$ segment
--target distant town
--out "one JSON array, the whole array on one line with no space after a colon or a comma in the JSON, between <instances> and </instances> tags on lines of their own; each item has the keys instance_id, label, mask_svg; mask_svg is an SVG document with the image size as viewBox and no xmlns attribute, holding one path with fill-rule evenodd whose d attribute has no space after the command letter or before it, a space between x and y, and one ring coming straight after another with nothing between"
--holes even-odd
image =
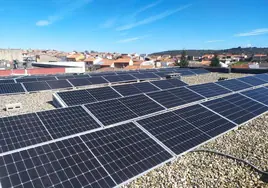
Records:
<instances>
[{"instance_id":1,"label":"distant town","mask_svg":"<svg viewBox=\"0 0 268 188\"><path fill-rule=\"evenodd\" d=\"M136 53L128 54L89 51L79 52L78 51L66 52L54 50L36 50L28 49L30 50L16 49L0 49L0 70L19 69L23 69L37 67L48 67L59 66L62 64L53 64L53 62L62 62L63 67L64 66L68 65L68 62L85 62L85 67L86 71L95 70L105 71L121 69L126 70L148 69L170 67L176 65L180 65L181 60L187 61L187 66L192 67L202 67L213 66L211 62L216 58L217 58L219 62L216 66L220 67L251 68L264 68L268 67L268 54L266 51L256 50L245 50L238 48L240 51L235 50L213 51L201 51L193 50L169 51L150 54L140 54ZM233 51L235 53L229 53ZM258 53L263 52L265 53Z\"/></svg>"}]
</instances>

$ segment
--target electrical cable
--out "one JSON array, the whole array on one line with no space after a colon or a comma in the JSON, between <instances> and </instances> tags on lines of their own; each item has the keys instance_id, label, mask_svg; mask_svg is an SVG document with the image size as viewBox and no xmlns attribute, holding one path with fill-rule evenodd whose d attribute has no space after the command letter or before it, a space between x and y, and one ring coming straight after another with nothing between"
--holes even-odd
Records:
<instances>
[{"instance_id":1,"label":"electrical cable","mask_svg":"<svg viewBox=\"0 0 268 188\"><path fill-rule=\"evenodd\" d=\"M259 168L249 162L243 159L238 158L234 156L227 154L212 150L204 149L196 149L198 150L194 150L190 152L204 152L216 154L222 156L238 161L243 163L249 166L257 172L266 176L268 176L268 172L263 171L259 169L257 169Z\"/></svg>"}]
</instances>

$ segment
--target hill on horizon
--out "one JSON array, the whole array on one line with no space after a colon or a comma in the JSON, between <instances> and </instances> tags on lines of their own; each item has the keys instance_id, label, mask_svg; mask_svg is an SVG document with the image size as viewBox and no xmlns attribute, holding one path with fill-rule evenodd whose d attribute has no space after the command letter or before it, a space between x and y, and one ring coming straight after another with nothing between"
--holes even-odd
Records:
<instances>
[{"instance_id":1,"label":"hill on horizon","mask_svg":"<svg viewBox=\"0 0 268 188\"><path fill-rule=\"evenodd\" d=\"M268 56L268 47L265 48L251 47L244 48L240 47L236 47L238 48L234 48L219 50L197 50L191 49L189 50L185 49L188 56L201 56L205 54L211 54L218 53L216 54L230 53L236 55L241 54L243 53L248 55L259 54L267 54ZM179 55L181 54L183 50L167 50L169 51L157 52L150 54L151 55L158 55L156 56L163 55L169 55L174 56Z\"/></svg>"}]
</instances>

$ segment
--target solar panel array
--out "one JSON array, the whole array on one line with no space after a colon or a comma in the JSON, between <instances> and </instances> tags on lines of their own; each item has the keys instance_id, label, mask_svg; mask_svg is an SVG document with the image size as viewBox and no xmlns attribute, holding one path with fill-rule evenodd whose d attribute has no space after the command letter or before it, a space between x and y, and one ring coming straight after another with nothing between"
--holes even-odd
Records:
<instances>
[{"instance_id":1,"label":"solar panel array","mask_svg":"<svg viewBox=\"0 0 268 188\"><path fill-rule=\"evenodd\" d=\"M187 84L180 80L176 79L168 79L170 80L165 80L149 82L132 83L130 84L103 87L99 88L89 89L78 90L62 92L58 92L57 95L57 100L61 100L67 106L86 104L98 101L102 101L117 98L124 96L128 96L157 91L161 91L162 89L155 84L153 83L157 82L161 82L162 85L166 85L169 84L171 89L172 88L186 86Z\"/></svg>"},{"instance_id":2,"label":"solar panel array","mask_svg":"<svg viewBox=\"0 0 268 188\"><path fill-rule=\"evenodd\" d=\"M169 73L174 73L182 71L178 68L171 68L167 69L162 69L165 71L160 71L160 69L140 71L111 72L97 73L92 74L76 75L61 75L51 76L53 75L45 76L29 76L11 79L0 79L0 90L0 94L7 94L22 93L19 91L12 89L14 83L21 83L25 85L26 91L22 92L36 92L45 90L64 89L85 86L101 84L119 83L122 82L135 82L139 80L144 80L161 79L159 78L164 77ZM183 71L188 71L189 75L195 75L199 74L210 73L203 69L195 73L189 69ZM7 84L6 86L2 86L3 84ZM1 89L2 87L6 89ZM156 74L159 73L159 75Z\"/></svg>"},{"instance_id":3,"label":"solar panel array","mask_svg":"<svg viewBox=\"0 0 268 188\"><path fill-rule=\"evenodd\" d=\"M181 155L218 136L263 113L268 111L265 97L268 93L268 88L263 87L233 94L220 98L214 99L178 109L167 109L158 101L149 96L152 94L140 94L129 97L122 97L101 102L40 112L10 117L0 118L0 132L1 136L0 143L0 182L2 188L11 187L110 187L119 186L149 171L174 159L175 156ZM180 100L190 103L196 97L188 94L194 94L203 100L202 96L184 86L183 87L159 91L151 93L167 92L167 95L171 94L177 97L175 101Z\"/></svg>"}]
</instances>

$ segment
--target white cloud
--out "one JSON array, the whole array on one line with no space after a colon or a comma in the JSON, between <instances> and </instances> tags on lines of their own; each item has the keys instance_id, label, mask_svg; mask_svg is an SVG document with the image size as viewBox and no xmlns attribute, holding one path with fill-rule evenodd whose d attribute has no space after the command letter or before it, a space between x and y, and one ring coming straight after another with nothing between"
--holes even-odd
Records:
<instances>
[{"instance_id":1,"label":"white cloud","mask_svg":"<svg viewBox=\"0 0 268 188\"><path fill-rule=\"evenodd\" d=\"M113 27L117 20L117 19L115 16L114 18L110 18L100 25L101 28L109 28Z\"/></svg>"},{"instance_id":2,"label":"white cloud","mask_svg":"<svg viewBox=\"0 0 268 188\"><path fill-rule=\"evenodd\" d=\"M205 43L211 43L224 42L224 40L212 40L208 41L205 41Z\"/></svg>"},{"instance_id":3,"label":"white cloud","mask_svg":"<svg viewBox=\"0 0 268 188\"><path fill-rule=\"evenodd\" d=\"M139 40L143 39L149 36L147 34L146 36L142 36L129 38L120 40L115 43L127 43Z\"/></svg>"},{"instance_id":4,"label":"white cloud","mask_svg":"<svg viewBox=\"0 0 268 188\"><path fill-rule=\"evenodd\" d=\"M132 17L134 17L143 12L147 10L156 6L162 2L162 0L157 0L159 1L154 2L143 7L138 10L132 14Z\"/></svg>"},{"instance_id":5,"label":"white cloud","mask_svg":"<svg viewBox=\"0 0 268 188\"><path fill-rule=\"evenodd\" d=\"M145 25L156 21L167 17L178 12L183 10L191 6L192 5L185 5L173 10L168 10L157 15L152 16L140 21L133 23L122 26L117 28L116 30L119 31L127 30L137 27L141 25Z\"/></svg>"},{"instance_id":6,"label":"white cloud","mask_svg":"<svg viewBox=\"0 0 268 188\"><path fill-rule=\"evenodd\" d=\"M72 14L73 13L77 10L85 6L93 0L74 0L76 1L71 1L56 12L54 15L48 16L48 18L43 20L40 20L36 22L36 26L47 26L63 19L67 16Z\"/></svg>"},{"instance_id":7,"label":"white cloud","mask_svg":"<svg viewBox=\"0 0 268 188\"><path fill-rule=\"evenodd\" d=\"M52 24L47 20L41 20L37 22L36 25L39 26L46 26Z\"/></svg>"},{"instance_id":8,"label":"white cloud","mask_svg":"<svg viewBox=\"0 0 268 188\"><path fill-rule=\"evenodd\" d=\"M259 35L268 34L268 28L264 28L260 29L256 29L249 32L243 33L239 33L234 35L234 36L239 37L254 36Z\"/></svg>"}]
</instances>

